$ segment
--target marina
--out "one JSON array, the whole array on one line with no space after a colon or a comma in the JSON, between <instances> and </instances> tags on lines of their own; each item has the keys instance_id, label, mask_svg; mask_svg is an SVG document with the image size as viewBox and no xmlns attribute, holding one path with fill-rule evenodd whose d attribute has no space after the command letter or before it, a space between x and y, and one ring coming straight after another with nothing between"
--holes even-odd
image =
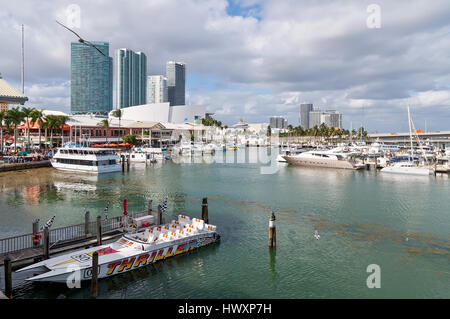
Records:
<instances>
[{"instance_id":1,"label":"marina","mask_svg":"<svg viewBox=\"0 0 450 319\"><path fill-rule=\"evenodd\" d=\"M131 164L129 171L95 175L80 179L78 174L46 168L15 172L15 182L6 184L9 172L1 174L2 190L0 201L2 216L1 232L8 237L28 232L36 215L45 220L56 214L54 228L83 223L85 208L104 219L103 208L109 204L109 219L122 216L123 210L122 198L127 198L129 211L147 211L146 203L151 199L158 204L168 197L168 208L164 214L167 221L176 220L180 214L200 217L199 203L204 195L208 197L209 221L220 229L221 243L187 256L182 255L120 275L98 281L98 298L185 298L188 294L192 298L242 298L246 296L269 298L275 292L280 298L355 297L377 298L381 297L448 297L448 259L450 255L450 238L446 225L449 221L447 202L441 200L450 189L450 180L446 174L431 175L427 177L379 174L372 170L340 170L323 168L303 167L280 163L276 174L269 175L259 174L261 163L249 163L244 160L256 156L263 149L249 147L224 153L233 156L233 163L196 163L196 157L179 164L169 161L147 165ZM69 298L84 298L90 295L89 287L83 284L81 289L69 289L63 284L48 285L43 289L31 284L19 273L13 275L13 294L15 298L55 298L61 294ZM385 269L382 290L370 290L365 287L366 267L375 261ZM271 211L275 212L277 225L276 252L267 248L267 225ZM237 258L240 264L240 268L232 267ZM244 278L253 284L242 286ZM251 184L241 184L242 179L248 180ZM3 272L0 279L3 288Z\"/></svg>"}]
</instances>

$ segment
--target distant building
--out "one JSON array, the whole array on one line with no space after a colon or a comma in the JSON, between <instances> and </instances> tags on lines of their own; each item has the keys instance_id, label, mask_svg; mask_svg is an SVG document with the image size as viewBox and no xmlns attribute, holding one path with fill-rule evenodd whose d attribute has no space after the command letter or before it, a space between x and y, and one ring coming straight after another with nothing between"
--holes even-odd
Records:
<instances>
[{"instance_id":1,"label":"distant building","mask_svg":"<svg viewBox=\"0 0 450 319\"><path fill-rule=\"evenodd\" d=\"M342 114L334 110L328 110L323 113L322 114L321 123L325 123L328 127L329 126L337 128L342 128Z\"/></svg>"},{"instance_id":2,"label":"distant building","mask_svg":"<svg viewBox=\"0 0 450 319\"><path fill-rule=\"evenodd\" d=\"M119 109L126 107L145 104L147 99L147 94L146 90L147 84L147 58L145 54L141 52L135 52L129 49L123 48L117 50L115 59L116 73L116 108Z\"/></svg>"},{"instance_id":3,"label":"distant building","mask_svg":"<svg viewBox=\"0 0 450 319\"><path fill-rule=\"evenodd\" d=\"M309 112L309 127L307 128L312 128L315 126L320 126L321 122L322 124L322 120L321 111L319 110L314 110Z\"/></svg>"},{"instance_id":4,"label":"distant building","mask_svg":"<svg viewBox=\"0 0 450 319\"><path fill-rule=\"evenodd\" d=\"M280 116L274 116L270 117L270 119L269 124L271 128L272 129L286 129L287 127L287 120L284 118Z\"/></svg>"},{"instance_id":5,"label":"distant building","mask_svg":"<svg viewBox=\"0 0 450 319\"><path fill-rule=\"evenodd\" d=\"M168 95L167 78L161 75L157 75L153 76L148 76L147 81L147 104L168 102Z\"/></svg>"},{"instance_id":6,"label":"distant building","mask_svg":"<svg viewBox=\"0 0 450 319\"><path fill-rule=\"evenodd\" d=\"M186 67L184 63L179 62L169 61L166 65L166 72L168 91L168 100L171 106L176 105L185 105L185 73Z\"/></svg>"},{"instance_id":7,"label":"distant building","mask_svg":"<svg viewBox=\"0 0 450 319\"><path fill-rule=\"evenodd\" d=\"M94 47L78 42L71 42L71 113L95 113L106 114L112 109L113 101L113 76L112 59L109 55L109 42L92 42L105 56L98 52Z\"/></svg>"},{"instance_id":8,"label":"distant building","mask_svg":"<svg viewBox=\"0 0 450 319\"><path fill-rule=\"evenodd\" d=\"M313 109L313 104L311 103L302 103L300 106L300 117L299 122L301 126L305 129L310 128L309 119L309 111L310 113Z\"/></svg>"}]
</instances>

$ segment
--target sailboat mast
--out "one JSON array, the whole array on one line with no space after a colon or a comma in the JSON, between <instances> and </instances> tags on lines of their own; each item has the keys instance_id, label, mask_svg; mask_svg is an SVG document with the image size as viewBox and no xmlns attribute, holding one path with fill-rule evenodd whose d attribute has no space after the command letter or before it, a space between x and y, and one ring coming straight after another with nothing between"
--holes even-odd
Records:
<instances>
[{"instance_id":1,"label":"sailboat mast","mask_svg":"<svg viewBox=\"0 0 450 319\"><path fill-rule=\"evenodd\" d=\"M412 137L411 124L410 109L408 105L408 119L409 125L410 141L411 152L411 156L409 160L410 162L413 155L413 142Z\"/></svg>"}]
</instances>

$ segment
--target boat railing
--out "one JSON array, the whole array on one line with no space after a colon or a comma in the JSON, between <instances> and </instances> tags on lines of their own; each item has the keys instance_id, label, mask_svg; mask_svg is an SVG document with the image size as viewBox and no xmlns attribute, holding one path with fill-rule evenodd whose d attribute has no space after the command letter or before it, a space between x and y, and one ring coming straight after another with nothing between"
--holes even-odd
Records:
<instances>
[{"instance_id":1,"label":"boat railing","mask_svg":"<svg viewBox=\"0 0 450 319\"><path fill-rule=\"evenodd\" d=\"M75 241L97 236L97 221L91 221L85 223L49 229L49 245L50 247L66 243L71 241ZM35 243L33 240L35 234L32 233L4 238L0 238L0 255L4 255L26 249L39 248L43 248L43 238L44 234L43 230L38 232L39 241ZM116 216L101 220L101 233L106 234L111 232L120 231L123 229L123 216ZM147 211L130 213L132 218L136 218L144 216L148 214Z\"/></svg>"}]
</instances>

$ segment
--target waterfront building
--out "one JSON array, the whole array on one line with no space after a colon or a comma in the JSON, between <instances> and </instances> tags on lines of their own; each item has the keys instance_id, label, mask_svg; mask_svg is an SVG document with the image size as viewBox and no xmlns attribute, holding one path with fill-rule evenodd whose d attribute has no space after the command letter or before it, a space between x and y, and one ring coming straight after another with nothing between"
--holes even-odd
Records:
<instances>
[{"instance_id":1,"label":"waterfront building","mask_svg":"<svg viewBox=\"0 0 450 319\"><path fill-rule=\"evenodd\" d=\"M168 102L168 95L167 78L161 75L155 75L153 76L148 76L147 81L147 104L161 103Z\"/></svg>"},{"instance_id":2,"label":"waterfront building","mask_svg":"<svg viewBox=\"0 0 450 319\"><path fill-rule=\"evenodd\" d=\"M145 104L147 99L147 94L146 90L147 84L147 59L145 54L141 52L135 52L127 48L117 49L115 58L116 80L116 108L119 109L126 107Z\"/></svg>"},{"instance_id":3,"label":"waterfront building","mask_svg":"<svg viewBox=\"0 0 450 319\"><path fill-rule=\"evenodd\" d=\"M280 116L273 116L271 117L270 118L269 124L272 130L273 129L287 129L288 124L287 123L287 119L284 118Z\"/></svg>"},{"instance_id":4,"label":"waterfront building","mask_svg":"<svg viewBox=\"0 0 450 319\"><path fill-rule=\"evenodd\" d=\"M186 67L184 63L179 62L169 61L166 65L166 72L168 91L168 100L171 106L178 105L185 105L185 71Z\"/></svg>"},{"instance_id":5,"label":"waterfront building","mask_svg":"<svg viewBox=\"0 0 450 319\"><path fill-rule=\"evenodd\" d=\"M309 111L310 113L313 109L313 104L311 103L302 103L300 106L300 118L299 122L301 126L305 129L310 128L309 119Z\"/></svg>"},{"instance_id":6,"label":"waterfront building","mask_svg":"<svg viewBox=\"0 0 450 319\"><path fill-rule=\"evenodd\" d=\"M99 52L93 47L89 45L77 42L71 42L71 111L73 114L80 113L93 113L106 114L112 109L113 101L113 88L112 59L109 55L109 42L92 42L104 55Z\"/></svg>"}]
</instances>

